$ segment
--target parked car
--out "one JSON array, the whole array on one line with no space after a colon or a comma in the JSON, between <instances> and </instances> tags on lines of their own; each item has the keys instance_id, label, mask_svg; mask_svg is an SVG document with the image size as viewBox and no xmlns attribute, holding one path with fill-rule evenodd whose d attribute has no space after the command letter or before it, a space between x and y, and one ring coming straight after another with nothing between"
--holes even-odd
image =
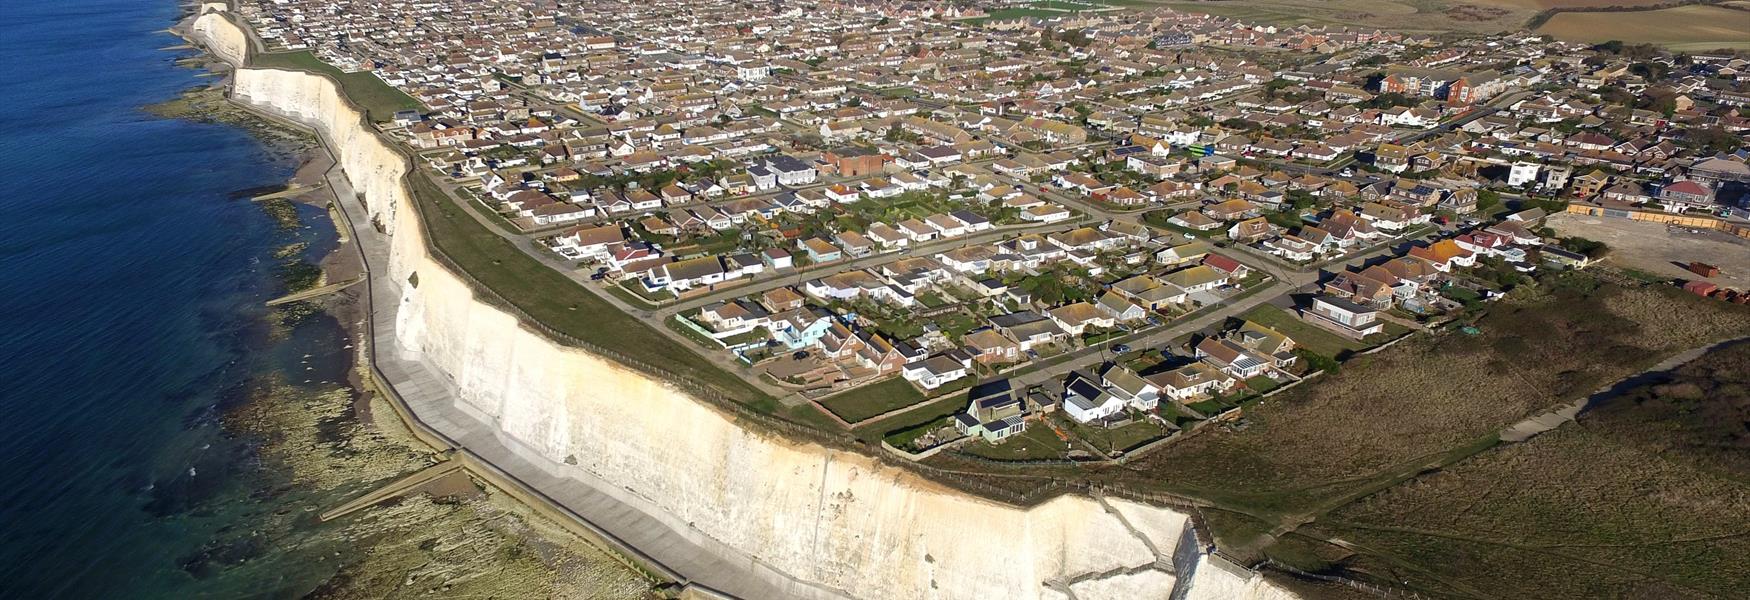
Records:
<instances>
[{"instance_id":1,"label":"parked car","mask_svg":"<svg viewBox=\"0 0 1750 600\"><path fill-rule=\"evenodd\" d=\"M1132 349L1126 344L1117 344L1110 349L1114 352L1122 354L1130 351Z\"/></svg>"}]
</instances>

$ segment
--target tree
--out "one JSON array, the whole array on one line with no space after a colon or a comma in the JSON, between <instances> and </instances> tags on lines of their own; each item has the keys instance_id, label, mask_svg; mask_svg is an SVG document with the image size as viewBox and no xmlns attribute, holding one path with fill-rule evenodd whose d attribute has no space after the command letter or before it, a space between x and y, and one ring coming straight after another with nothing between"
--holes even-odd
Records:
<instances>
[{"instance_id":1,"label":"tree","mask_svg":"<svg viewBox=\"0 0 1750 600\"><path fill-rule=\"evenodd\" d=\"M1293 352L1297 356L1301 358L1311 369L1318 371L1322 371L1331 374L1335 374L1340 371L1340 363L1335 359L1304 348L1296 348Z\"/></svg>"},{"instance_id":2,"label":"tree","mask_svg":"<svg viewBox=\"0 0 1750 600\"><path fill-rule=\"evenodd\" d=\"M1493 209L1501 204L1501 197L1497 191L1486 189L1478 190L1477 197L1477 210L1480 212L1489 212Z\"/></svg>"}]
</instances>

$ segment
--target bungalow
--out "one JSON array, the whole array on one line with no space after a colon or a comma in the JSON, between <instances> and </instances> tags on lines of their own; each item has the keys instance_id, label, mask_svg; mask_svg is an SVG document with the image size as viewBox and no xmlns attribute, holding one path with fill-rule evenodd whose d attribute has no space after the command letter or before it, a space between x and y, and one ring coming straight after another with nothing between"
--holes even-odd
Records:
<instances>
[{"instance_id":1,"label":"bungalow","mask_svg":"<svg viewBox=\"0 0 1750 600\"><path fill-rule=\"evenodd\" d=\"M1140 376L1125 366L1113 364L1106 366L1101 375L1102 382L1107 391L1130 407L1144 411L1154 410L1157 406L1162 390L1157 384Z\"/></svg>"},{"instance_id":2,"label":"bungalow","mask_svg":"<svg viewBox=\"0 0 1750 600\"><path fill-rule=\"evenodd\" d=\"M910 238L903 233L884 223L877 222L869 225L866 231L866 237L885 250L902 248L910 244Z\"/></svg>"},{"instance_id":3,"label":"bungalow","mask_svg":"<svg viewBox=\"0 0 1750 600\"><path fill-rule=\"evenodd\" d=\"M912 242L919 243L926 242L937 239L940 234L938 230L915 218L909 218L897 223L897 229L908 237Z\"/></svg>"},{"instance_id":4,"label":"bungalow","mask_svg":"<svg viewBox=\"0 0 1750 600\"><path fill-rule=\"evenodd\" d=\"M1052 309L1046 314L1065 331L1071 335L1078 336L1083 335L1087 327L1112 328L1115 324L1114 318L1101 310L1091 303L1083 301Z\"/></svg>"},{"instance_id":5,"label":"bungalow","mask_svg":"<svg viewBox=\"0 0 1750 600\"><path fill-rule=\"evenodd\" d=\"M799 248L804 251L812 263L818 264L840 260L842 256L842 250L823 239L817 237L803 240L798 244Z\"/></svg>"},{"instance_id":6,"label":"bungalow","mask_svg":"<svg viewBox=\"0 0 1750 600\"><path fill-rule=\"evenodd\" d=\"M1141 307L1113 292L1109 291L1100 296L1095 303L1101 312L1118 322L1130 322L1140 320L1147 316L1147 312Z\"/></svg>"},{"instance_id":7,"label":"bungalow","mask_svg":"<svg viewBox=\"0 0 1750 600\"><path fill-rule=\"evenodd\" d=\"M1062 402L1065 414L1078 423L1087 423L1108 418L1121 412L1125 405L1125 401L1110 393L1092 379L1078 372L1072 372L1066 381Z\"/></svg>"},{"instance_id":8,"label":"bungalow","mask_svg":"<svg viewBox=\"0 0 1750 600\"><path fill-rule=\"evenodd\" d=\"M1055 222L1067 219L1072 215L1067 208L1054 204L1045 204L1024 209L1020 216L1023 220L1047 223Z\"/></svg>"},{"instance_id":9,"label":"bungalow","mask_svg":"<svg viewBox=\"0 0 1750 600\"><path fill-rule=\"evenodd\" d=\"M1021 352L1027 352L1037 347L1057 343L1069 335L1054 321L1033 311L1022 311L989 318L991 326L1007 337L1016 341Z\"/></svg>"},{"instance_id":10,"label":"bungalow","mask_svg":"<svg viewBox=\"0 0 1750 600\"><path fill-rule=\"evenodd\" d=\"M1173 370L1154 373L1144 377L1160 390L1160 395L1171 400L1182 402L1203 396L1226 392L1234 386L1235 379L1205 362L1196 362Z\"/></svg>"},{"instance_id":11,"label":"bungalow","mask_svg":"<svg viewBox=\"0 0 1750 600\"><path fill-rule=\"evenodd\" d=\"M1184 290L1188 293L1192 293L1210 290L1225 284L1230 280L1226 274L1207 265L1198 265L1169 273L1161 279L1166 284L1172 285Z\"/></svg>"},{"instance_id":12,"label":"bungalow","mask_svg":"<svg viewBox=\"0 0 1750 600\"><path fill-rule=\"evenodd\" d=\"M1212 247L1206 242L1194 241L1163 249L1155 253L1155 261L1164 266L1175 266L1194 261L1199 261L1211 251Z\"/></svg>"},{"instance_id":13,"label":"bungalow","mask_svg":"<svg viewBox=\"0 0 1750 600\"><path fill-rule=\"evenodd\" d=\"M1212 337L1205 337L1194 348L1195 357L1205 361L1229 375L1242 380L1264 374L1274 361L1229 339Z\"/></svg>"},{"instance_id":14,"label":"bungalow","mask_svg":"<svg viewBox=\"0 0 1750 600\"><path fill-rule=\"evenodd\" d=\"M951 352L939 354L903 365L901 373L903 378L927 390L932 390L969 375L972 359L959 352Z\"/></svg>"},{"instance_id":15,"label":"bungalow","mask_svg":"<svg viewBox=\"0 0 1750 600\"><path fill-rule=\"evenodd\" d=\"M659 265L649 271L643 281L644 287L649 291L668 289L678 292L698 287L712 286L725 280L727 276L722 260L716 256L704 256Z\"/></svg>"},{"instance_id":16,"label":"bungalow","mask_svg":"<svg viewBox=\"0 0 1750 600\"><path fill-rule=\"evenodd\" d=\"M1202 264L1211 267L1227 276L1231 280L1244 279L1250 272L1250 268L1234 259L1223 255L1211 253L1204 257Z\"/></svg>"},{"instance_id":17,"label":"bungalow","mask_svg":"<svg viewBox=\"0 0 1750 600\"><path fill-rule=\"evenodd\" d=\"M834 237L839 247L843 248L845 253L852 257L860 257L868 255L874 251L875 243L862 234L848 230L837 233Z\"/></svg>"},{"instance_id":18,"label":"bungalow","mask_svg":"<svg viewBox=\"0 0 1750 600\"><path fill-rule=\"evenodd\" d=\"M993 328L985 327L965 334L962 338L962 344L967 353L973 356L974 360L982 364L1003 364L1016 362L1020 359L1021 351L1019 343L1006 337Z\"/></svg>"}]
</instances>

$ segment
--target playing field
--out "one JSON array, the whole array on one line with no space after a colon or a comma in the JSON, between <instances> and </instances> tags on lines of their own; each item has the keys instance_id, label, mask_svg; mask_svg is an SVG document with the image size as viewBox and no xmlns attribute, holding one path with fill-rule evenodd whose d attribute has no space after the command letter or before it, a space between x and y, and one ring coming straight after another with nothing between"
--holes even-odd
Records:
<instances>
[{"instance_id":1,"label":"playing field","mask_svg":"<svg viewBox=\"0 0 1750 600\"><path fill-rule=\"evenodd\" d=\"M1657 44L1675 50L1706 50L1718 48L1750 48L1750 12L1703 5L1693 5L1660 10L1630 12L1562 13L1556 15L1536 31L1567 41L1596 42L1619 40L1624 42Z\"/></svg>"}]
</instances>

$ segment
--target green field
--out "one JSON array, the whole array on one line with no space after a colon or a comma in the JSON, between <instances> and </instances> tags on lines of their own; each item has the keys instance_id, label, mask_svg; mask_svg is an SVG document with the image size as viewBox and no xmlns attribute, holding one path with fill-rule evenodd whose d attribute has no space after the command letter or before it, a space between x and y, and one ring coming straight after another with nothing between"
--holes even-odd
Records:
<instances>
[{"instance_id":1,"label":"green field","mask_svg":"<svg viewBox=\"0 0 1750 600\"><path fill-rule=\"evenodd\" d=\"M417 100L384 82L374 74L367 71L346 73L335 67L320 60L308 50L292 52L254 54L250 60L250 67L272 68L303 71L326 74L333 77L339 82L348 98L365 110L369 119L375 122L387 121L397 112L403 110L419 110L423 108Z\"/></svg>"}]
</instances>

